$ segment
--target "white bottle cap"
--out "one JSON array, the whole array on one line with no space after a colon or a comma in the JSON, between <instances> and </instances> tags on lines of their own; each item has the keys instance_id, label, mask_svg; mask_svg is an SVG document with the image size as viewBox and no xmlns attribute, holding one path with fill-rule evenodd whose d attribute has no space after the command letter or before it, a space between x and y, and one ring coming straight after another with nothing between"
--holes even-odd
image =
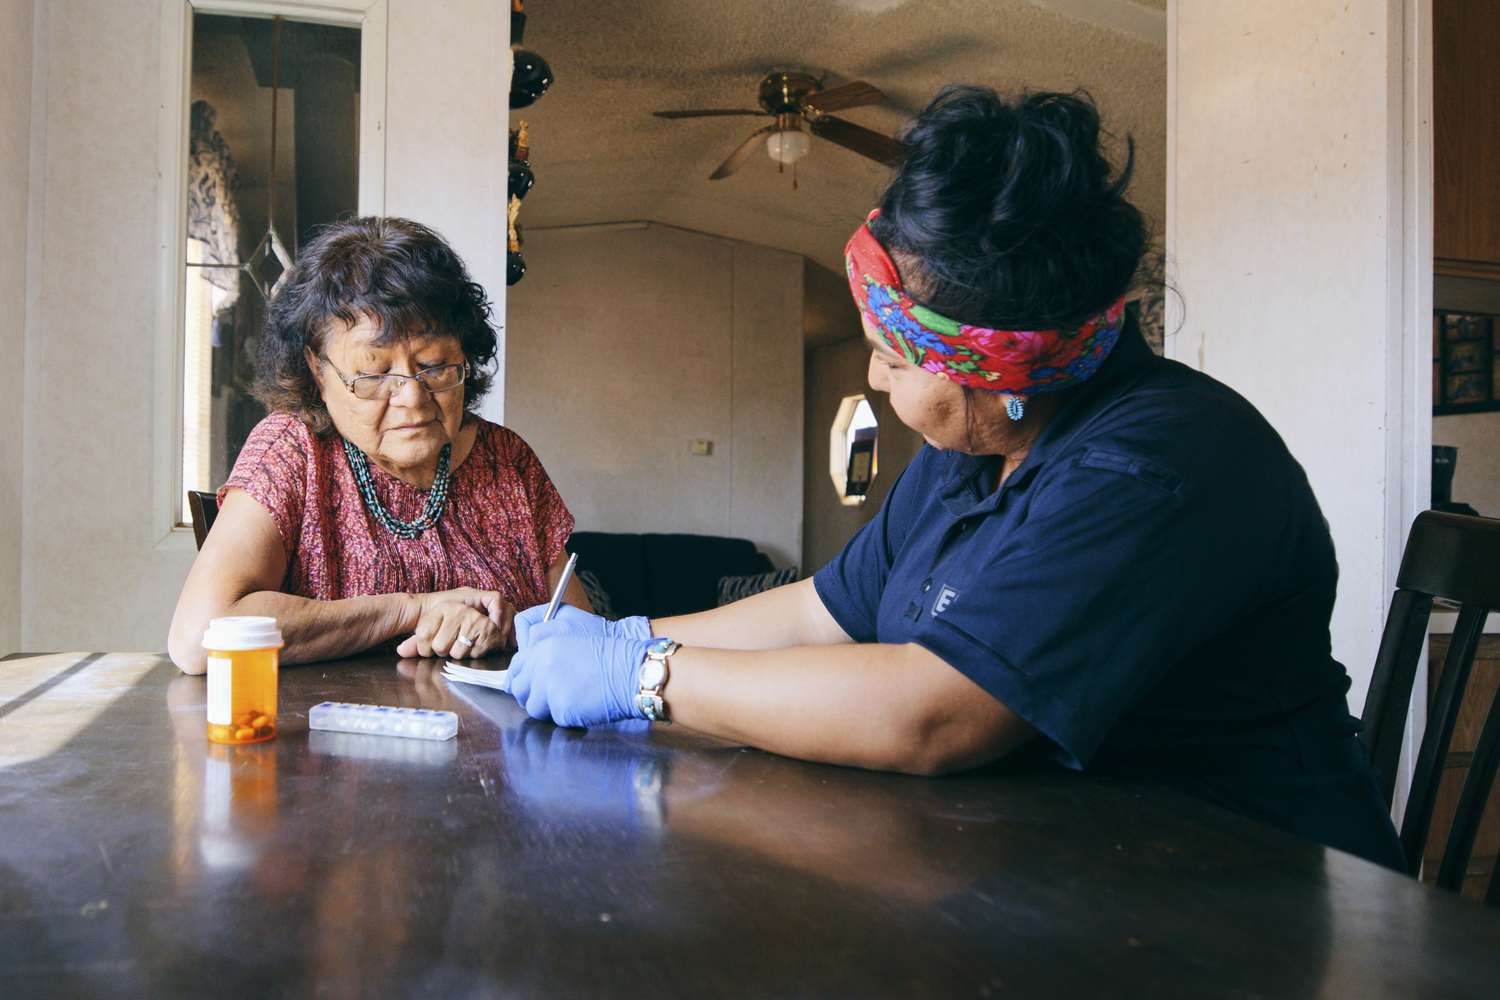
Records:
<instances>
[{"instance_id":1,"label":"white bottle cap","mask_svg":"<svg viewBox=\"0 0 1500 1000\"><path fill-rule=\"evenodd\" d=\"M276 649L282 648L284 643L275 618L259 616L230 616L211 619L202 641L203 648L216 651L230 651Z\"/></svg>"}]
</instances>

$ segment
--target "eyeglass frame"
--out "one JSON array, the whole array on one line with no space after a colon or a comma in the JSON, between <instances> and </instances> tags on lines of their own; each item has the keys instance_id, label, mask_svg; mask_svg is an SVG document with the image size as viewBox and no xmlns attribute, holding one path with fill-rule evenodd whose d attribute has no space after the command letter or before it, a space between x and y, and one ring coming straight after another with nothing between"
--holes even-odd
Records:
<instances>
[{"instance_id":1,"label":"eyeglass frame","mask_svg":"<svg viewBox=\"0 0 1500 1000\"><path fill-rule=\"evenodd\" d=\"M357 399L364 401L379 401L398 398L408 382L415 381L431 395L451 391L465 384L470 372L469 361L434 366L410 375L390 372L386 373L357 375L351 378L346 376L326 355L321 354L317 356L332 368L341 384ZM364 379L388 379L393 378L402 380L400 387L387 397L360 397L354 387L355 383ZM454 385L439 389L433 389L423 380L423 376L429 373L453 367L461 367L463 371L460 380Z\"/></svg>"}]
</instances>

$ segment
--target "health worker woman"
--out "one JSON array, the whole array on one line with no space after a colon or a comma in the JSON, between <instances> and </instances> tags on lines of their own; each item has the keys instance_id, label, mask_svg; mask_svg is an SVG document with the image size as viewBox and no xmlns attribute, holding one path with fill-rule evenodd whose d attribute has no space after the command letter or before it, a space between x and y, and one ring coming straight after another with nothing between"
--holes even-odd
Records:
<instances>
[{"instance_id":1,"label":"health worker woman","mask_svg":"<svg viewBox=\"0 0 1500 1000\"><path fill-rule=\"evenodd\" d=\"M877 207L846 244L847 276L871 346L869 383L925 441L874 518L814 578L691 617L610 622L571 608L545 624L538 609L520 613L509 688L530 715L573 726L652 717L797 758L930 776L1020 755L1050 758L1071 769L1145 774L1168 779L1297 833L1397 867L1400 849L1345 702L1350 677L1330 653L1329 623L1338 574L1330 534L1304 473L1270 425L1245 399L1208 376L1152 354L1124 306L1148 246L1142 215L1124 198L1132 161L1115 173L1101 150L1099 113L1085 96L1041 92L1009 101L984 88L945 89L902 133L909 152Z\"/></svg>"}]
</instances>

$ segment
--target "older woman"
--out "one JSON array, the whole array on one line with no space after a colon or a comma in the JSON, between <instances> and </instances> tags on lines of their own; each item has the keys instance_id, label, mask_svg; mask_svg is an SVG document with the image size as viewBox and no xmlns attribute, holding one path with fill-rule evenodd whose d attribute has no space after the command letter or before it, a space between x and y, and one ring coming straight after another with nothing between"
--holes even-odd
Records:
<instances>
[{"instance_id":1,"label":"older woman","mask_svg":"<svg viewBox=\"0 0 1500 1000\"><path fill-rule=\"evenodd\" d=\"M1122 304L1147 247L1143 219L1123 196L1131 167L1115 175L1101 152L1097 110L1078 95L1036 94L1009 102L984 89L947 90L905 130L909 154L879 204L846 247L849 282L872 349L868 381L928 443L904 471L877 516L816 577L699 616L610 622L573 609L544 624L536 610L521 612L509 687L531 716L579 726L633 717L671 718L697 730L805 759L931 775L973 767L1021 750L1071 767L1163 775L1294 831L1395 866L1401 852L1346 707L1347 672L1331 657L1328 626L1337 576L1331 539L1305 475L1274 431L1245 399L1203 374L1152 355Z\"/></svg>"},{"instance_id":2,"label":"older woman","mask_svg":"<svg viewBox=\"0 0 1500 1000\"><path fill-rule=\"evenodd\" d=\"M513 644L513 609L543 602L561 574L573 519L533 452L517 435L474 414L497 346L485 294L442 238L423 225L397 218L364 218L332 224L307 246L271 306L261 348L257 394L272 412L252 432L219 494L220 512L184 585L169 633L170 656L187 673L203 672L202 632L209 618L221 615L273 615L286 641L283 662L333 659L398 639L400 655L478 657ZM567 599L586 606L583 590L574 583Z\"/></svg>"}]
</instances>

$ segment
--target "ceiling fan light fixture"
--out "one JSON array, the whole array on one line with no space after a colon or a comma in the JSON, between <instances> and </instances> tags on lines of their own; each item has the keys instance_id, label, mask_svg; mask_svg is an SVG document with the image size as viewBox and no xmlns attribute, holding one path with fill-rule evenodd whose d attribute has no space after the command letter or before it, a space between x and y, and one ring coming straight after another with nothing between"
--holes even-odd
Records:
<instances>
[{"instance_id":1,"label":"ceiling fan light fixture","mask_svg":"<svg viewBox=\"0 0 1500 1000\"><path fill-rule=\"evenodd\" d=\"M771 159L785 166L790 166L804 157L811 148L811 137L799 128L794 127L771 132L766 138L766 150Z\"/></svg>"},{"instance_id":2,"label":"ceiling fan light fixture","mask_svg":"<svg viewBox=\"0 0 1500 1000\"><path fill-rule=\"evenodd\" d=\"M656 117L674 119L733 116L772 117L775 121L750 133L708 177L712 182L724 179L745 165L763 140L768 156L783 169L788 165L793 166L810 151L812 135L889 167L901 162L908 151L902 142L828 112L873 105L885 100L885 94L871 84L858 80L820 90L820 80L804 72L772 72L760 81L758 96L761 111L744 108L712 108L653 112ZM793 169L793 189L797 185Z\"/></svg>"}]
</instances>

